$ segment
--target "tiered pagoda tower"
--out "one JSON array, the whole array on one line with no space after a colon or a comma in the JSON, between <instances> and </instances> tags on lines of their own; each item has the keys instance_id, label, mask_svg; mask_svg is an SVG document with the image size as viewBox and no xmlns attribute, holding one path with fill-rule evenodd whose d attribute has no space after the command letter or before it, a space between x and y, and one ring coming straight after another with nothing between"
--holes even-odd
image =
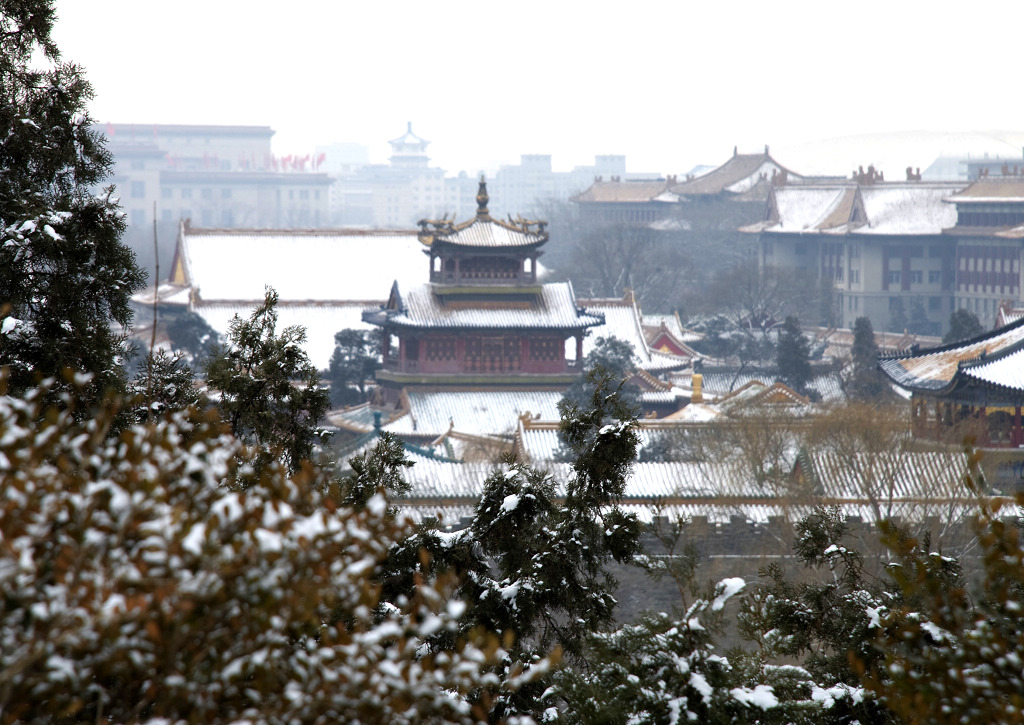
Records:
<instances>
[{"instance_id":1,"label":"tiered pagoda tower","mask_svg":"<svg viewBox=\"0 0 1024 725\"><path fill-rule=\"evenodd\" d=\"M540 284L538 273L539 248L549 240L545 222L520 219L503 221L490 217L485 179L481 178L477 199L478 207L475 217L460 224L448 219L420 221L419 239L429 260L429 283L404 292L395 282L386 306L363 312L363 320L383 328L383 369L376 375L388 399L395 399L402 388L418 387L491 389L508 388L554 389L567 387L581 372L583 339L589 328L605 322L600 314L589 314L577 304L571 283Z\"/></svg>"}]
</instances>

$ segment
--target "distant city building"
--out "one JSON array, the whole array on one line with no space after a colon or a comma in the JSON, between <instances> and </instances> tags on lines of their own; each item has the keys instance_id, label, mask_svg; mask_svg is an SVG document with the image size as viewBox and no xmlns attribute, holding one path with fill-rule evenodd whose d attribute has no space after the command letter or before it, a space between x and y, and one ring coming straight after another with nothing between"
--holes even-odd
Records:
<instances>
[{"instance_id":1,"label":"distant city building","mask_svg":"<svg viewBox=\"0 0 1024 725\"><path fill-rule=\"evenodd\" d=\"M943 232L956 223L956 209L944 201L964 186L955 182L885 182L869 171L855 179L834 183L783 186L772 188L762 221L743 229L760 235L760 263L766 267L805 269L833 285L839 326L851 328L858 317L868 316L876 329L895 330L910 328L919 334L939 335L953 308L955 240Z\"/></svg>"},{"instance_id":2,"label":"distant city building","mask_svg":"<svg viewBox=\"0 0 1024 725\"><path fill-rule=\"evenodd\" d=\"M762 221L743 229L759 234L761 264L768 267L799 268L816 271L820 279L832 282L841 326L851 327L858 316L870 317L875 328L938 335L945 331L952 311L967 308L988 328L995 324L1001 309L1022 304L1024 252L1024 176L983 176L974 182L883 181L871 169L855 178L838 183L773 187Z\"/></svg>"},{"instance_id":3,"label":"distant city building","mask_svg":"<svg viewBox=\"0 0 1024 725\"><path fill-rule=\"evenodd\" d=\"M330 170L336 177L332 198L332 217L336 225L382 228L399 228L409 226L425 218L463 218L475 214L476 175L463 171L448 177L445 170L430 166L426 148L430 142L416 135L408 122L405 134L389 141L391 153L387 164L349 164L340 166L330 160L340 154L331 147L318 147L327 154ZM620 155L597 155L593 166L578 166L568 172L557 172L552 169L552 157L548 154L523 154L519 164L502 165L489 182L497 202L492 210L495 219L522 214L533 216L544 213L544 205L552 201L563 202L585 189L599 176L631 178L644 175L626 174L626 158Z\"/></svg>"},{"instance_id":4,"label":"distant city building","mask_svg":"<svg viewBox=\"0 0 1024 725\"><path fill-rule=\"evenodd\" d=\"M188 218L205 227L234 228L314 228L329 225L329 195L331 178L317 170L321 157L275 157L271 151L272 128L265 126L217 126L213 125L97 124L94 129L107 136L107 147L114 157L113 175L105 182L114 184L130 226L139 227L152 224L155 204L157 222L172 222Z\"/></svg>"}]
</instances>

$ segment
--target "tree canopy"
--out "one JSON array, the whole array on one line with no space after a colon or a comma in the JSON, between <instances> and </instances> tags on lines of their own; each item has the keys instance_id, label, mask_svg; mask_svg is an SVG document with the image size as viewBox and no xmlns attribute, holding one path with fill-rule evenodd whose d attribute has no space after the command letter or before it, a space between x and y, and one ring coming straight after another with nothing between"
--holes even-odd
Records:
<instances>
[{"instance_id":1,"label":"tree canopy","mask_svg":"<svg viewBox=\"0 0 1024 725\"><path fill-rule=\"evenodd\" d=\"M812 377L810 362L810 346L800 327L798 319L791 315L786 318L779 335L776 358L780 377L791 387L795 390L802 393L806 391L807 385Z\"/></svg>"},{"instance_id":2,"label":"tree canopy","mask_svg":"<svg viewBox=\"0 0 1024 725\"><path fill-rule=\"evenodd\" d=\"M93 93L79 66L62 61L51 34L55 14L51 4L42 0L4 0L0 5L0 149L0 363L10 369L10 392L24 393L43 377L54 377L63 382L65 370L91 375L85 389L80 392L82 400L97 404L107 390L123 391L126 379L121 360L125 352L121 328L129 326L132 317L128 299L144 282L145 274L137 267L133 253L120 242L125 222L110 188L97 193L97 188L109 174L112 161L99 135L91 129L86 105ZM34 53L41 57L46 68L34 69ZM48 388L56 400L64 385Z\"/></svg>"},{"instance_id":3,"label":"tree canopy","mask_svg":"<svg viewBox=\"0 0 1024 725\"><path fill-rule=\"evenodd\" d=\"M268 287L263 303L245 320L237 316L231 321L226 344L217 348L207 363L206 373L209 386L220 392L219 407L234 436L260 448L262 462L280 455L295 472L304 460L309 460L326 433L319 425L329 406L327 391L320 386L319 374L302 347L307 334L301 326L290 326L277 333L277 292Z\"/></svg>"},{"instance_id":4,"label":"tree canopy","mask_svg":"<svg viewBox=\"0 0 1024 725\"><path fill-rule=\"evenodd\" d=\"M375 372L381 367L380 350L380 331L345 329L336 333L334 337L335 346L325 378L330 384L331 403L336 407L365 402L367 395L368 381L372 381Z\"/></svg>"},{"instance_id":5,"label":"tree canopy","mask_svg":"<svg viewBox=\"0 0 1024 725\"><path fill-rule=\"evenodd\" d=\"M879 401L890 397L890 389L885 376L878 367L879 350L870 320L866 317L858 317L855 322L853 330L854 336L851 352L851 368L845 382L847 395L854 401Z\"/></svg>"},{"instance_id":6,"label":"tree canopy","mask_svg":"<svg viewBox=\"0 0 1024 725\"><path fill-rule=\"evenodd\" d=\"M949 324L949 329L943 337L943 343L953 343L972 338L982 334L985 331L976 314L964 308L960 308L953 312L950 317Z\"/></svg>"}]
</instances>

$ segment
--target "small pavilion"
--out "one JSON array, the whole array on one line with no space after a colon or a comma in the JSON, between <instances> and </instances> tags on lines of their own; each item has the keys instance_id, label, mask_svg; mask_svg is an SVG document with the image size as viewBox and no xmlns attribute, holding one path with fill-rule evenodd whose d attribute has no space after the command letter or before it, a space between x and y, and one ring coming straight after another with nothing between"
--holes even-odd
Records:
<instances>
[{"instance_id":1,"label":"small pavilion","mask_svg":"<svg viewBox=\"0 0 1024 725\"><path fill-rule=\"evenodd\" d=\"M911 394L912 430L915 437L957 443L971 434L979 447L1000 448L1018 448L1024 446L1024 431L1021 414L1024 403L1024 317L1016 322L971 339L921 351L915 347L904 353L881 357L879 366L892 382Z\"/></svg>"},{"instance_id":2,"label":"small pavilion","mask_svg":"<svg viewBox=\"0 0 1024 725\"><path fill-rule=\"evenodd\" d=\"M402 388L543 389L562 390L582 373L583 339L590 328L603 324L604 318L579 306L570 283L541 283L538 274L538 259L548 238L545 222L521 219L498 220L490 217L485 179L480 180L476 216L460 224L448 219L421 221L418 238L429 261L429 283L403 290L396 281L385 306L363 312L363 321L381 327L383 367L376 376L388 400L396 400Z\"/></svg>"}]
</instances>

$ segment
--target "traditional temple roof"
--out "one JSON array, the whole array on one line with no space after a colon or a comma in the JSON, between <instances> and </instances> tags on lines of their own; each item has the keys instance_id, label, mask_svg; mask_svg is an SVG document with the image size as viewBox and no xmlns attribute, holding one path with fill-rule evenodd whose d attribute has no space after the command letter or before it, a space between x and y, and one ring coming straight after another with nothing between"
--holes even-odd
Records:
<instances>
[{"instance_id":1,"label":"traditional temple roof","mask_svg":"<svg viewBox=\"0 0 1024 725\"><path fill-rule=\"evenodd\" d=\"M440 243L473 248L491 248L524 247L540 245L548 240L548 234L545 229L547 223L543 221L533 221L520 218L506 221L498 220L491 217L487 206L489 201L485 178L481 176L477 199L478 207L476 216L462 223L457 223L449 219L434 220L424 219L419 222L420 230L418 237L421 243L428 246Z\"/></svg>"},{"instance_id":2,"label":"traditional temple roof","mask_svg":"<svg viewBox=\"0 0 1024 725\"><path fill-rule=\"evenodd\" d=\"M296 325L304 327L306 331L306 341L302 346L312 362L319 369L327 369L335 348L334 335L342 329L373 329L371 325L362 321L362 314L367 306L367 302L330 302L324 303L279 301L276 310L278 318L277 328L278 333L286 327ZM244 320L252 314L256 303L252 302L208 303L196 306L194 310L215 330L223 334L227 331L232 318L236 315Z\"/></svg>"},{"instance_id":3,"label":"traditional temple roof","mask_svg":"<svg viewBox=\"0 0 1024 725\"><path fill-rule=\"evenodd\" d=\"M170 282L194 291L202 302L263 302L265 285L273 286L282 301L379 301L395 279L408 285L423 280L425 265L422 249L413 231L203 229L193 228L183 223L180 228L170 276Z\"/></svg>"},{"instance_id":4,"label":"traditional temple roof","mask_svg":"<svg viewBox=\"0 0 1024 725\"><path fill-rule=\"evenodd\" d=\"M781 379L776 371L748 371L730 370L722 371L706 371L702 373L702 387L705 398L718 400L742 389L753 382L770 387ZM823 403L844 402L846 398L839 373L833 372L813 377L807 384L807 389L819 394ZM670 375L670 379L682 388L692 388L692 371L685 371L681 374Z\"/></svg>"},{"instance_id":5,"label":"traditional temple roof","mask_svg":"<svg viewBox=\"0 0 1024 725\"><path fill-rule=\"evenodd\" d=\"M560 391L499 390L478 390L474 391L411 391L407 393L408 412L384 426L384 430L403 436L421 437L432 441L452 429L471 432L478 435L506 435L511 436L521 415L537 416L550 420L557 420L559 416L557 404L564 394Z\"/></svg>"},{"instance_id":6,"label":"traditional temple roof","mask_svg":"<svg viewBox=\"0 0 1024 725\"><path fill-rule=\"evenodd\" d=\"M957 222L956 208L945 202L949 195L963 187L962 183L916 182L880 182L861 184L851 181L838 183L772 187L765 221L742 227L741 231L757 233L798 233L889 235L937 235Z\"/></svg>"},{"instance_id":7,"label":"traditional temple roof","mask_svg":"<svg viewBox=\"0 0 1024 725\"><path fill-rule=\"evenodd\" d=\"M826 453L804 454L793 472L792 481L802 480L814 490L803 495L799 504L787 496L787 487L775 488L756 481L744 465L731 461L699 462L635 463L618 504L624 511L636 513L641 520L650 521L653 515L704 516L717 522L742 521L768 522L769 517L788 515L792 521L812 512L814 506L823 502L840 506L843 515L859 517L866 521L895 517L908 521L920 521L926 517L957 518L976 504L960 485L967 460L962 452L920 452L898 451L886 456L866 456L851 463L849 458ZM488 463L446 463L433 460L420 460L404 474L412 489L398 504L416 517L441 516L444 524L457 524L460 518L471 516L479 500L485 480L495 471L502 472L508 468ZM572 473L569 463L543 462L540 467L552 475L556 497L562 497Z\"/></svg>"},{"instance_id":8,"label":"traditional temple roof","mask_svg":"<svg viewBox=\"0 0 1024 725\"><path fill-rule=\"evenodd\" d=\"M415 135L412 130L411 121L407 123L407 131L401 136L388 142L391 145L412 145L425 147L429 142Z\"/></svg>"},{"instance_id":9,"label":"traditional temple roof","mask_svg":"<svg viewBox=\"0 0 1024 725\"><path fill-rule=\"evenodd\" d=\"M580 330L604 323L603 316L586 312L577 306L571 283L555 283L540 285L540 294L529 303L488 301L477 307L454 303L443 303L430 284L421 285L403 293L396 283L393 287L390 299L384 307L374 310L367 310L362 318L371 324L421 328L474 329L543 329Z\"/></svg>"},{"instance_id":10,"label":"traditional temple roof","mask_svg":"<svg viewBox=\"0 0 1024 725\"><path fill-rule=\"evenodd\" d=\"M666 180L644 181L619 180L615 179L606 181L599 179L594 182L592 186L583 192L572 197L571 201L581 203L639 203L658 202L673 203L679 200L677 196L668 192L670 182Z\"/></svg>"},{"instance_id":11,"label":"traditional temple roof","mask_svg":"<svg viewBox=\"0 0 1024 725\"><path fill-rule=\"evenodd\" d=\"M962 362L960 368L960 373L965 377L985 384L1007 388L1020 392L1024 392L1024 339L1009 348L984 358Z\"/></svg>"},{"instance_id":12,"label":"traditional temple roof","mask_svg":"<svg viewBox=\"0 0 1024 725\"><path fill-rule=\"evenodd\" d=\"M1024 390L1024 318L1015 323L971 339L923 351L914 350L900 355L882 358L879 364L881 369L893 382L907 390L925 392L947 392L963 382L979 383L1011 389L1020 393Z\"/></svg>"},{"instance_id":13,"label":"traditional temple roof","mask_svg":"<svg viewBox=\"0 0 1024 725\"><path fill-rule=\"evenodd\" d=\"M672 192L681 196L698 196L717 195L723 192L736 195L750 191L759 184L769 183L781 173L785 178L799 179L803 177L794 174L770 157L766 146L764 154L738 154L734 149L734 155L722 165L698 177L686 180L671 187Z\"/></svg>"},{"instance_id":14,"label":"traditional temple roof","mask_svg":"<svg viewBox=\"0 0 1024 725\"><path fill-rule=\"evenodd\" d=\"M949 196L947 201L958 204L987 203L1024 202L1024 177L994 177L978 179L968 187L964 188Z\"/></svg>"},{"instance_id":15,"label":"traditional temple roof","mask_svg":"<svg viewBox=\"0 0 1024 725\"><path fill-rule=\"evenodd\" d=\"M622 298L592 298L578 301L590 315L601 315L605 319L603 324L592 329L591 334L584 338L584 355L590 354L596 344L598 339L612 337L627 343L632 347L640 369L650 371L677 369L688 365L692 356L682 357L652 349L645 334L643 316L632 291L628 290Z\"/></svg>"}]
</instances>

